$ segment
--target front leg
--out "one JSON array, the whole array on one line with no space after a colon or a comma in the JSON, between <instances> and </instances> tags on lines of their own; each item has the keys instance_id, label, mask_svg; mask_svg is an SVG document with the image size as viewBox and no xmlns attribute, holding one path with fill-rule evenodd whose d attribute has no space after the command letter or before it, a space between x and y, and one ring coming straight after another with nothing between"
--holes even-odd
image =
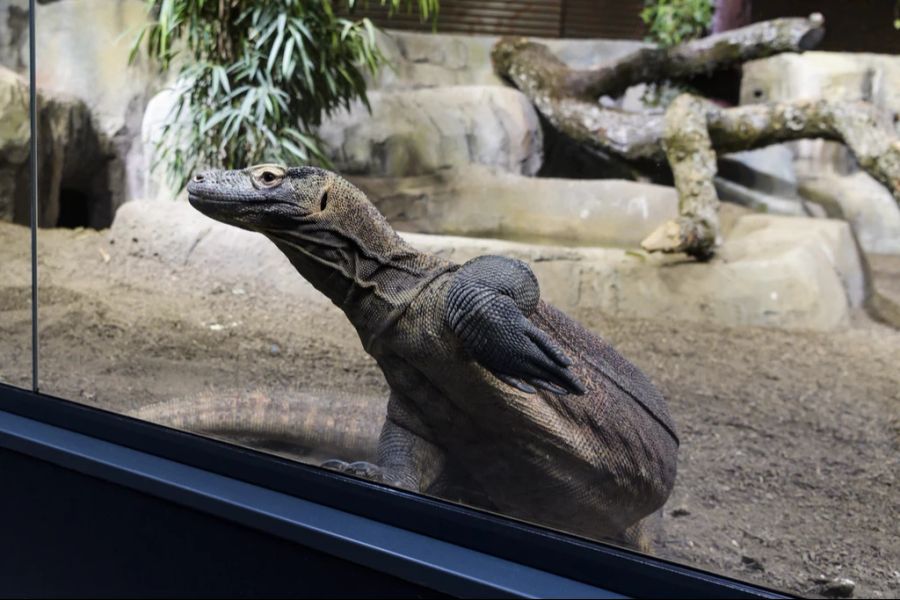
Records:
<instances>
[{"instance_id":1,"label":"front leg","mask_svg":"<svg viewBox=\"0 0 900 600\"><path fill-rule=\"evenodd\" d=\"M426 492L442 472L445 462L444 454L439 448L413 432L418 422L398 394L392 392L388 405L387 417L380 435L377 453L377 464L361 461L349 463L339 460L330 460L320 466L344 473L416 492Z\"/></svg>"},{"instance_id":2,"label":"front leg","mask_svg":"<svg viewBox=\"0 0 900 600\"><path fill-rule=\"evenodd\" d=\"M568 368L573 363L546 333L533 324L528 318L538 306L540 295L538 282L528 265L521 261L498 256L482 256L467 262L459 269L446 297L445 322L456 335L469 355L503 381L527 393L536 393L535 386L560 394L572 393L583 394L585 389Z\"/></svg>"}]
</instances>

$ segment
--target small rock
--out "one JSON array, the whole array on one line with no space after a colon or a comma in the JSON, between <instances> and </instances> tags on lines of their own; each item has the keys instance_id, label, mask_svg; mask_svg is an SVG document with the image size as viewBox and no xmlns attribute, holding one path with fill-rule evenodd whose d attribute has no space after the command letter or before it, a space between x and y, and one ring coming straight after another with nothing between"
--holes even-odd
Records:
<instances>
[{"instance_id":1,"label":"small rock","mask_svg":"<svg viewBox=\"0 0 900 600\"><path fill-rule=\"evenodd\" d=\"M671 516L676 518L690 515L691 514L689 510L683 507L674 508L670 513Z\"/></svg>"},{"instance_id":2,"label":"small rock","mask_svg":"<svg viewBox=\"0 0 900 600\"><path fill-rule=\"evenodd\" d=\"M852 598L855 588L855 582L848 578L834 578L829 579L822 583L820 591L823 596L830 598Z\"/></svg>"},{"instance_id":3,"label":"small rock","mask_svg":"<svg viewBox=\"0 0 900 600\"><path fill-rule=\"evenodd\" d=\"M280 354L281 350L279 345L274 343L270 345L269 349L269 353L274 356Z\"/></svg>"},{"instance_id":4,"label":"small rock","mask_svg":"<svg viewBox=\"0 0 900 600\"><path fill-rule=\"evenodd\" d=\"M765 569L761 561L755 558L745 555L741 555L741 562L744 567L750 570L757 571L764 571Z\"/></svg>"},{"instance_id":5,"label":"small rock","mask_svg":"<svg viewBox=\"0 0 900 600\"><path fill-rule=\"evenodd\" d=\"M209 325L209 329L213 331L220 331L224 329L224 326L220 324L216 323Z\"/></svg>"},{"instance_id":6,"label":"small rock","mask_svg":"<svg viewBox=\"0 0 900 600\"><path fill-rule=\"evenodd\" d=\"M232 289L232 294L235 295L243 295L247 292L242 288L238 287L236 287Z\"/></svg>"}]
</instances>

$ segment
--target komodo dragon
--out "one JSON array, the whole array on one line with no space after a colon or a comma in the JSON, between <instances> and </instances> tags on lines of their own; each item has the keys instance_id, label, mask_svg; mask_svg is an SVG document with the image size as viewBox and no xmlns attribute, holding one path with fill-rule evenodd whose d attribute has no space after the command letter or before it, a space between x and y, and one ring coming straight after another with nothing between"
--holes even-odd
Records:
<instances>
[{"instance_id":1,"label":"komodo dragon","mask_svg":"<svg viewBox=\"0 0 900 600\"><path fill-rule=\"evenodd\" d=\"M187 185L191 205L213 219L266 235L289 259L298 272L342 310L355 327L365 350L377 361L391 389L377 453L377 464L331 461L326 466L420 492L458 500L517 518L649 550L646 518L663 506L675 482L678 439L664 400L645 375L601 339L540 298L538 282L525 262L497 256L482 256L460 265L416 250L400 238L362 192L336 174L319 168L260 165L241 170L201 172Z\"/></svg>"}]
</instances>

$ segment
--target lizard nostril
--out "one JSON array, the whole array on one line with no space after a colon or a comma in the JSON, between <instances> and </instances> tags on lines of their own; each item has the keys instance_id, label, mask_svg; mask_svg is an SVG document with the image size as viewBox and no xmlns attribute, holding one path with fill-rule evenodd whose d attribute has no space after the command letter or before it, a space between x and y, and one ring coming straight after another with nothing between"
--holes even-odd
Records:
<instances>
[{"instance_id":1,"label":"lizard nostril","mask_svg":"<svg viewBox=\"0 0 900 600\"><path fill-rule=\"evenodd\" d=\"M194 176L193 181L197 183L203 182L205 180L205 176L202 174L198 174Z\"/></svg>"}]
</instances>

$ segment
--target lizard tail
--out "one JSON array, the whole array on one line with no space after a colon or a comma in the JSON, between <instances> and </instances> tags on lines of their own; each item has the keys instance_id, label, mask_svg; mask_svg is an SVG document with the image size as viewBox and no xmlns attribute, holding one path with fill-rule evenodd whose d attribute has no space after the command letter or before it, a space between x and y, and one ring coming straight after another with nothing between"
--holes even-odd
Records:
<instances>
[{"instance_id":1,"label":"lizard tail","mask_svg":"<svg viewBox=\"0 0 900 600\"><path fill-rule=\"evenodd\" d=\"M148 405L131 412L130 416L178 429L209 436L261 450L273 452L316 464L335 458L354 461L375 459L378 438L385 418L386 398L331 391L302 391L280 394L276 397L258 390L247 392L206 392L194 397L176 399Z\"/></svg>"}]
</instances>

